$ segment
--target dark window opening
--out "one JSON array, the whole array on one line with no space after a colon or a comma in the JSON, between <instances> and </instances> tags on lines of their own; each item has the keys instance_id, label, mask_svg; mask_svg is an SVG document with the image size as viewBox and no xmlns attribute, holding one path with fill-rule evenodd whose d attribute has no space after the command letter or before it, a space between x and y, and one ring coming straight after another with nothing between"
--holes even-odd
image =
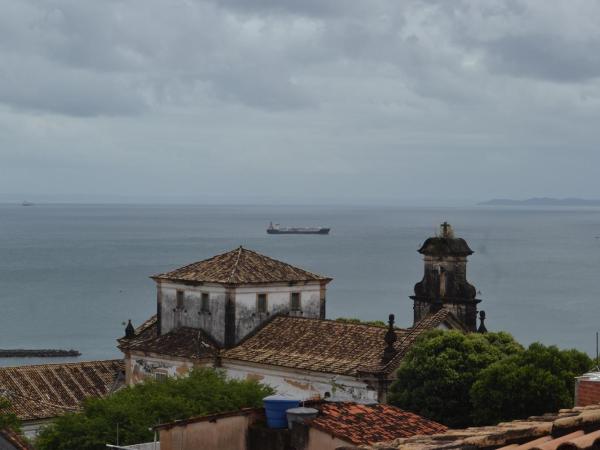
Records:
<instances>
[{"instance_id":1,"label":"dark window opening","mask_svg":"<svg viewBox=\"0 0 600 450\"><path fill-rule=\"evenodd\" d=\"M178 290L176 293L176 308L181 310L184 309L184 291L182 291Z\"/></svg>"},{"instance_id":2,"label":"dark window opening","mask_svg":"<svg viewBox=\"0 0 600 450\"><path fill-rule=\"evenodd\" d=\"M301 294L298 292L292 292L290 296L290 309L293 311L300 311L301 309Z\"/></svg>"},{"instance_id":3,"label":"dark window opening","mask_svg":"<svg viewBox=\"0 0 600 450\"><path fill-rule=\"evenodd\" d=\"M201 311L204 312L208 312L210 311L210 307L209 294L207 293L202 293L201 300Z\"/></svg>"},{"instance_id":4,"label":"dark window opening","mask_svg":"<svg viewBox=\"0 0 600 450\"><path fill-rule=\"evenodd\" d=\"M258 294L257 297L257 312L260 313L266 313L267 311L267 294Z\"/></svg>"},{"instance_id":5,"label":"dark window opening","mask_svg":"<svg viewBox=\"0 0 600 450\"><path fill-rule=\"evenodd\" d=\"M162 382L167 380L168 378L168 373L163 371L155 371L154 373L154 377L156 381Z\"/></svg>"}]
</instances>

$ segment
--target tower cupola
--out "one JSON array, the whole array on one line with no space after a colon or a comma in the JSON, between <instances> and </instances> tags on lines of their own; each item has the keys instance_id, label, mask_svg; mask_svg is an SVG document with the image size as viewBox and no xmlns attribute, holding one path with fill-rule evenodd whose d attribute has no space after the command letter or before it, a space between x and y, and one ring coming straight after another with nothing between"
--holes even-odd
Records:
<instances>
[{"instance_id":1,"label":"tower cupola","mask_svg":"<svg viewBox=\"0 0 600 450\"><path fill-rule=\"evenodd\" d=\"M458 320L470 331L477 331L477 305L482 300L476 299L476 288L466 280L466 271L467 259L473 252L464 239L456 237L450 224L444 222L440 227L438 235L428 238L418 251L424 257L424 278L414 286L414 295L410 297L414 303L414 325L429 313L438 311L442 307L450 309Z\"/></svg>"}]
</instances>

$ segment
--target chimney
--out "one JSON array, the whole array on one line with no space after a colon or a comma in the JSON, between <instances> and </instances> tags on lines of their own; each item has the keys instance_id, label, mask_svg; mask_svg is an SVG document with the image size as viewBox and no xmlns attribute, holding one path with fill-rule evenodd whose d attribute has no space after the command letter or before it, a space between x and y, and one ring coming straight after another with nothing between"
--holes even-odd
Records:
<instances>
[{"instance_id":1,"label":"chimney","mask_svg":"<svg viewBox=\"0 0 600 450\"><path fill-rule=\"evenodd\" d=\"M581 407L598 404L600 403L600 372L588 372L580 377L576 377L575 392L575 406Z\"/></svg>"}]
</instances>

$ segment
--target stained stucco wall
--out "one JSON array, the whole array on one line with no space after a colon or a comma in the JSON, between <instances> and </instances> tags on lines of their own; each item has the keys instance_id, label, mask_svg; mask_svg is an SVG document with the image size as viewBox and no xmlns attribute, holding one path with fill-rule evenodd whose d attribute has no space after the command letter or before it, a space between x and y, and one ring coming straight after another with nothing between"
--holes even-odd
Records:
<instances>
[{"instance_id":1,"label":"stained stucco wall","mask_svg":"<svg viewBox=\"0 0 600 450\"><path fill-rule=\"evenodd\" d=\"M327 433L321 431L314 428L310 428L309 433L308 445L305 450L334 450L340 447L348 447L353 445L350 442L342 440Z\"/></svg>"},{"instance_id":2,"label":"stained stucco wall","mask_svg":"<svg viewBox=\"0 0 600 450\"><path fill-rule=\"evenodd\" d=\"M243 286L235 289L235 304L236 342L238 342L255 329L273 314L291 312L291 293L300 293L300 299L301 307L300 311L291 313L303 317L318 318L320 311L320 285L317 281L312 283L288 285ZM257 313L257 298L257 294L267 294L267 313Z\"/></svg>"},{"instance_id":3,"label":"stained stucco wall","mask_svg":"<svg viewBox=\"0 0 600 450\"><path fill-rule=\"evenodd\" d=\"M349 376L335 376L331 374L311 373L306 371L286 370L278 368L256 367L227 361L223 361L222 366L229 378L254 380L272 387L278 394L287 394L302 400L322 398L328 393L341 400L357 401L372 400L377 400L377 392L368 388L366 383Z\"/></svg>"},{"instance_id":4,"label":"stained stucco wall","mask_svg":"<svg viewBox=\"0 0 600 450\"><path fill-rule=\"evenodd\" d=\"M220 285L209 285L195 286L166 282L162 282L157 285L159 302L161 314L160 318L161 328L161 333L164 334L178 327L183 326L202 329L214 338L220 344L224 344L225 332L226 289ZM201 298L203 293L209 293L209 312L203 312L201 306ZM183 291L183 309L177 309L177 290Z\"/></svg>"},{"instance_id":5,"label":"stained stucco wall","mask_svg":"<svg viewBox=\"0 0 600 450\"><path fill-rule=\"evenodd\" d=\"M226 308L228 299L234 303L234 331L236 344L274 314L291 312L291 294L295 292L300 293L301 310L290 314L313 318L321 317L321 295L324 300L324 287L321 293L321 283L315 282L290 284L286 283L276 283L265 285L250 285L227 289L223 286L207 284L195 286L162 281L157 284L157 295L160 314L161 333L165 334L174 329L183 326L202 329L214 338L219 344L224 345L226 340ZM264 314L257 311L257 294L267 294L267 310ZM203 292L209 295L209 311L202 311L201 300ZM177 308L177 291L183 291L183 308Z\"/></svg>"},{"instance_id":6,"label":"stained stucco wall","mask_svg":"<svg viewBox=\"0 0 600 450\"><path fill-rule=\"evenodd\" d=\"M235 416L233 417L220 418L213 421L204 421L171 428L160 431L160 446L161 450L246 450L246 431L249 425L249 416Z\"/></svg>"},{"instance_id":7,"label":"stained stucco wall","mask_svg":"<svg viewBox=\"0 0 600 450\"><path fill-rule=\"evenodd\" d=\"M186 376L194 366L192 362L181 359L171 359L155 356L157 357L135 354L130 354L125 356L126 382L129 386L143 381L148 378L155 379L155 372L166 373L169 377L175 377Z\"/></svg>"}]
</instances>

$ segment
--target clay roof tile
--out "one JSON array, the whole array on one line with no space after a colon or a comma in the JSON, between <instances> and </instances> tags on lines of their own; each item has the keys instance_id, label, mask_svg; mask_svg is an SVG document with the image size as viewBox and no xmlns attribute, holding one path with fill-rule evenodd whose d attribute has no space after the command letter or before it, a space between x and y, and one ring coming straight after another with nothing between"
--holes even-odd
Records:
<instances>
[{"instance_id":1,"label":"clay roof tile","mask_svg":"<svg viewBox=\"0 0 600 450\"><path fill-rule=\"evenodd\" d=\"M158 274L151 278L158 280L170 280L197 283L212 283L232 285L283 282L300 282L317 281L330 282L331 278L316 274L269 257L240 246L240 247L231 251L214 256L208 259L193 263L169 272Z\"/></svg>"}]
</instances>

